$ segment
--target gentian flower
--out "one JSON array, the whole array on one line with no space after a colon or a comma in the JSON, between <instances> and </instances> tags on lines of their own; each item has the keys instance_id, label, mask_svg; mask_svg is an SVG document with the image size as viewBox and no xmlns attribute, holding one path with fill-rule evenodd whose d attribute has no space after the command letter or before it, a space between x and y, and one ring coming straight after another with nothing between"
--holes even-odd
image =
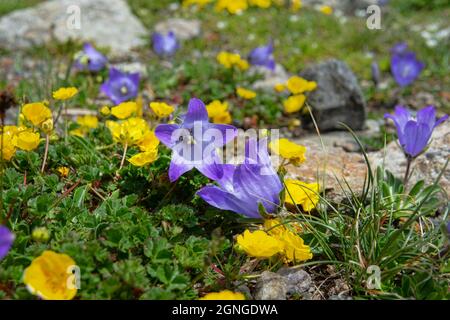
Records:
<instances>
[{"instance_id":1,"label":"gentian flower","mask_svg":"<svg viewBox=\"0 0 450 320\"><path fill-rule=\"evenodd\" d=\"M175 124L161 124L156 127L155 132L156 137L164 144L173 150L169 173L169 177L171 182L175 181L183 174L191 169L196 168L205 175L209 177L209 173L204 169L213 162L212 158L216 148L220 148L235 138L237 130L234 126L222 124L213 124L208 121L208 113L204 104L201 100L194 98L189 101L188 110L181 125Z\"/></svg>"},{"instance_id":2,"label":"gentian flower","mask_svg":"<svg viewBox=\"0 0 450 320\"><path fill-rule=\"evenodd\" d=\"M420 74L424 67L424 63L417 59L415 53L407 50L407 43L401 43L394 46L391 50L392 55L391 58L391 71L395 80L399 86L404 87L412 83Z\"/></svg>"},{"instance_id":3,"label":"gentian flower","mask_svg":"<svg viewBox=\"0 0 450 320\"><path fill-rule=\"evenodd\" d=\"M396 125L399 142L405 153L408 157L413 158L417 157L424 149L427 145L434 129L438 125L443 122L449 117L446 115L436 120L436 111L434 106L428 106L418 111L415 118L404 106L396 106L394 115L389 114L385 114L385 118L392 119Z\"/></svg>"},{"instance_id":4,"label":"gentian flower","mask_svg":"<svg viewBox=\"0 0 450 320\"><path fill-rule=\"evenodd\" d=\"M83 46L83 50L77 54L75 62L74 67L79 70L88 70L94 72L102 70L105 66L107 62L107 58L93 47L90 43L85 43Z\"/></svg>"},{"instance_id":5,"label":"gentian flower","mask_svg":"<svg viewBox=\"0 0 450 320\"><path fill-rule=\"evenodd\" d=\"M261 147L258 153L256 140L249 140L246 149L246 158L242 164L236 166L228 164L220 164L216 162L208 167L208 171L209 177L217 182L218 186L212 185L206 186L197 192L200 197L211 205L219 209L232 211L251 218L261 218L259 211L259 205L262 205L267 213L274 213L279 203L279 194L283 188L281 181L275 171L272 167L265 143L265 140L261 140L259 144ZM248 155L257 155L251 157Z\"/></svg>"},{"instance_id":6,"label":"gentian flower","mask_svg":"<svg viewBox=\"0 0 450 320\"><path fill-rule=\"evenodd\" d=\"M261 46L254 49L250 52L248 59L249 61L252 65L263 66L271 70L275 70L275 61L273 57L273 45L274 44L270 43L266 46Z\"/></svg>"},{"instance_id":7,"label":"gentian flower","mask_svg":"<svg viewBox=\"0 0 450 320\"><path fill-rule=\"evenodd\" d=\"M174 33L175 32L170 31L167 35L164 35L160 33L154 33L152 38L153 48L153 49L158 56L170 56L174 54L177 50L179 48L179 44Z\"/></svg>"},{"instance_id":8,"label":"gentian flower","mask_svg":"<svg viewBox=\"0 0 450 320\"><path fill-rule=\"evenodd\" d=\"M2 260L7 254L11 248L12 244L14 240L14 234L10 232L10 230L5 226L0 225L0 260Z\"/></svg>"},{"instance_id":9,"label":"gentian flower","mask_svg":"<svg viewBox=\"0 0 450 320\"><path fill-rule=\"evenodd\" d=\"M106 95L116 104L120 104L122 102L130 100L136 97L138 92L140 76L139 73L126 73L122 72L115 68L111 68L109 72L109 79L101 85L100 90Z\"/></svg>"}]
</instances>

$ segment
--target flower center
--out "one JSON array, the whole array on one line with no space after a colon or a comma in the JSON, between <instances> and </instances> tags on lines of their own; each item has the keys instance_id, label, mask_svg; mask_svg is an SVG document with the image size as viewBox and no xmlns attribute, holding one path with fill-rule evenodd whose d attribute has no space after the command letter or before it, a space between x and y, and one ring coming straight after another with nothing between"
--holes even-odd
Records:
<instances>
[{"instance_id":1,"label":"flower center","mask_svg":"<svg viewBox=\"0 0 450 320\"><path fill-rule=\"evenodd\" d=\"M120 89L120 92L124 95L128 93L128 88L126 86L122 86Z\"/></svg>"}]
</instances>

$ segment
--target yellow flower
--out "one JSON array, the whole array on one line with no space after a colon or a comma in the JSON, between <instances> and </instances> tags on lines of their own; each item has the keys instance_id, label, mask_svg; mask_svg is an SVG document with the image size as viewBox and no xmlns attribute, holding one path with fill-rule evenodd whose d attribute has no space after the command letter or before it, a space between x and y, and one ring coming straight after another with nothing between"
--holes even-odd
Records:
<instances>
[{"instance_id":1,"label":"yellow flower","mask_svg":"<svg viewBox=\"0 0 450 320\"><path fill-rule=\"evenodd\" d=\"M308 212L315 208L319 200L319 183L307 183L300 181L292 179L286 179L285 181L286 189L285 202L294 205L294 204L301 205L304 211Z\"/></svg>"},{"instance_id":2,"label":"yellow flower","mask_svg":"<svg viewBox=\"0 0 450 320\"><path fill-rule=\"evenodd\" d=\"M253 232L253 233L246 229L243 234L237 236L237 240L238 248L244 251L250 256L258 258L269 258L276 254L281 252L283 249L282 243L275 238L270 236L266 232L259 230Z\"/></svg>"},{"instance_id":3,"label":"yellow flower","mask_svg":"<svg viewBox=\"0 0 450 320\"><path fill-rule=\"evenodd\" d=\"M151 102L150 105L151 110L158 116L156 117L163 118L167 117L174 111L174 107L163 102Z\"/></svg>"},{"instance_id":4,"label":"yellow flower","mask_svg":"<svg viewBox=\"0 0 450 320\"><path fill-rule=\"evenodd\" d=\"M227 290L223 290L225 291L209 293L204 296L198 300L245 300L245 297L242 293L238 292L234 292Z\"/></svg>"},{"instance_id":5,"label":"yellow flower","mask_svg":"<svg viewBox=\"0 0 450 320\"><path fill-rule=\"evenodd\" d=\"M49 240L50 236L50 234L47 228L43 227L36 227L32 232L32 236L33 240L40 242L46 242Z\"/></svg>"},{"instance_id":6,"label":"yellow flower","mask_svg":"<svg viewBox=\"0 0 450 320\"><path fill-rule=\"evenodd\" d=\"M44 251L41 255L33 260L30 266L25 269L23 279L31 293L47 300L70 300L74 298L77 292L77 288L73 282L74 277L72 272L76 262L69 256L65 254L61 254L51 251Z\"/></svg>"},{"instance_id":7,"label":"yellow flower","mask_svg":"<svg viewBox=\"0 0 450 320\"><path fill-rule=\"evenodd\" d=\"M298 94L300 95L294 95L289 97L285 100L283 102L284 107L284 111L287 113L293 113L299 111L303 106L306 99L306 96L302 94Z\"/></svg>"},{"instance_id":8,"label":"yellow flower","mask_svg":"<svg viewBox=\"0 0 450 320\"><path fill-rule=\"evenodd\" d=\"M3 128L3 132L0 132L0 141L3 141L3 145L0 145L1 149L2 155L3 160L10 161L11 159L14 155L16 151L16 144L18 128L17 126L4 126Z\"/></svg>"},{"instance_id":9,"label":"yellow flower","mask_svg":"<svg viewBox=\"0 0 450 320\"><path fill-rule=\"evenodd\" d=\"M262 8L269 8L271 5L271 0L249 0L249 4L255 6Z\"/></svg>"},{"instance_id":10,"label":"yellow flower","mask_svg":"<svg viewBox=\"0 0 450 320\"><path fill-rule=\"evenodd\" d=\"M129 118L129 117L137 112L137 106L136 102L131 101L129 102L123 102L116 106L112 108L111 109L111 114L117 118L120 119L124 119Z\"/></svg>"},{"instance_id":11,"label":"yellow flower","mask_svg":"<svg viewBox=\"0 0 450 320\"><path fill-rule=\"evenodd\" d=\"M227 102L223 102L223 103L218 100L214 100L206 106L207 111L210 118L213 118L222 114L228 110L228 104Z\"/></svg>"},{"instance_id":12,"label":"yellow flower","mask_svg":"<svg viewBox=\"0 0 450 320\"><path fill-rule=\"evenodd\" d=\"M301 8L302 4L301 0L291 0L291 5L290 7L292 11L297 11Z\"/></svg>"},{"instance_id":13,"label":"yellow flower","mask_svg":"<svg viewBox=\"0 0 450 320\"><path fill-rule=\"evenodd\" d=\"M232 119L231 114L227 111L226 111L222 113L213 117L213 123L220 124L230 124L232 123Z\"/></svg>"},{"instance_id":14,"label":"yellow flower","mask_svg":"<svg viewBox=\"0 0 450 320\"><path fill-rule=\"evenodd\" d=\"M216 4L215 10L218 11L226 10L231 14L236 14L240 13L248 8L248 5L247 0L218 0Z\"/></svg>"},{"instance_id":15,"label":"yellow flower","mask_svg":"<svg viewBox=\"0 0 450 320\"><path fill-rule=\"evenodd\" d=\"M128 160L132 165L140 167L148 164L154 162L157 158L157 151L155 148L155 150L144 152L139 153L133 156Z\"/></svg>"},{"instance_id":16,"label":"yellow flower","mask_svg":"<svg viewBox=\"0 0 450 320\"><path fill-rule=\"evenodd\" d=\"M52 132L53 128L53 119L51 118L49 118L41 124L41 128L46 134L50 134Z\"/></svg>"},{"instance_id":17,"label":"yellow flower","mask_svg":"<svg viewBox=\"0 0 450 320\"><path fill-rule=\"evenodd\" d=\"M216 58L218 62L224 66L225 68L229 68L236 67L242 70L245 70L249 68L249 66L248 62L244 59L242 59L240 55L235 53L231 53L222 51L218 54Z\"/></svg>"},{"instance_id":18,"label":"yellow flower","mask_svg":"<svg viewBox=\"0 0 450 320\"><path fill-rule=\"evenodd\" d=\"M37 103L33 103L25 104L22 109L22 113L26 120L30 121L34 126L40 126L43 122L52 117L51 111L44 103L40 102L35 102Z\"/></svg>"},{"instance_id":19,"label":"yellow flower","mask_svg":"<svg viewBox=\"0 0 450 320\"><path fill-rule=\"evenodd\" d=\"M94 129L98 127L98 119L96 116L90 115L86 115L84 116L78 117L76 122L82 127L90 129Z\"/></svg>"},{"instance_id":20,"label":"yellow flower","mask_svg":"<svg viewBox=\"0 0 450 320\"><path fill-rule=\"evenodd\" d=\"M280 92L284 91L286 88L286 86L282 83L276 83L274 87L275 91Z\"/></svg>"},{"instance_id":21,"label":"yellow flower","mask_svg":"<svg viewBox=\"0 0 450 320\"><path fill-rule=\"evenodd\" d=\"M311 250L309 246L304 244L303 238L288 230L283 231L277 238L284 244L284 257L286 262L299 262L308 260L312 259L313 255L312 256Z\"/></svg>"},{"instance_id":22,"label":"yellow flower","mask_svg":"<svg viewBox=\"0 0 450 320\"><path fill-rule=\"evenodd\" d=\"M314 90L317 86L316 82L312 81L309 81L303 78L296 76L291 76L293 77L289 78L286 84L287 87L292 94L297 94L302 93L306 91L310 91Z\"/></svg>"},{"instance_id":23,"label":"yellow flower","mask_svg":"<svg viewBox=\"0 0 450 320\"><path fill-rule=\"evenodd\" d=\"M279 219L266 219L264 222L264 230L270 235L274 237L278 237L284 232L287 230L293 230L297 232L301 232L303 229L299 223L295 222L291 222L287 223L283 222Z\"/></svg>"},{"instance_id":24,"label":"yellow flower","mask_svg":"<svg viewBox=\"0 0 450 320\"><path fill-rule=\"evenodd\" d=\"M100 109L100 113L104 116L106 116L110 115L111 111L109 107L108 106L104 106Z\"/></svg>"},{"instance_id":25,"label":"yellow flower","mask_svg":"<svg viewBox=\"0 0 450 320\"><path fill-rule=\"evenodd\" d=\"M324 5L319 8L319 11L326 15L331 15L333 12L333 8L329 6L325 5Z\"/></svg>"},{"instance_id":26,"label":"yellow flower","mask_svg":"<svg viewBox=\"0 0 450 320\"><path fill-rule=\"evenodd\" d=\"M248 100L252 99L256 97L256 92L240 87L239 86L236 90L237 94L241 97Z\"/></svg>"},{"instance_id":27,"label":"yellow flower","mask_svg":"<svg viewBox=\"0 0 450 320\"><path fill-rule=\"evenodd\" d=\"M306 147L297 144L292 142L285 138L282 139L271 141L269 145L270 149L275 153L292 162L294 165L298 165L306 160L305 155L306 151Z\"/></svg>"},{"instance_id":28,"label":"yellow flower","mask_svg":"<svg viewBox=\"0 0 450 320\"><path fill-rule=\"evenodd\" d=\"M144 119L140 118L130 118L120 123L112 121L107 121L106 125L110 130L114 141L119 143L126 144L129 146L137 144L142 141L149 130L148 126Z\"/></svg>"},{"instance_id":29,"label":"yellow flower","mask_svg":"<svg viewBox=\"0 0 450 320\"><path fill-rule=\"evenodd\" d=\"M148 152L150 151L157 150L159 143L159 141L154 132L155 131L150 131L146 132L142 138L137 144L140 150L144 152Z\"/></svg>"},{"instance_id":30,"label":"yellow flower","mask_svg":"<svg viewBox=\"0 0 450 320\"><path fill-rule=\"evenodd\" d=\"M19 132L17 135L16 146L20 149L27 151L31 151L37 148L40 142L40 137L39 133L35 133L31 131L27 130L25 131Z\"/></svg>"},{"instance_id":31,"label":"yellow flower","mask_svg":"<svg viewBox=\"0 0 450 320\"><path fill-rule=\"evenodd\" d=\"M63 87L53 92L53 98L57 100L66 100L71 98L77 94L78 93L78 89L74 87Z\"/></svg>"},{"instance_id":32,"label":"yellow flower","mask_svg":"<svg viewBox=\"0 0 450 320\"><path fill-rule=\"evenodd\" d=\"M57 172L59 173L61 177L67 177L69 173L69 171L70 171L68 167L62 166L57 168Z\"/></svg>"}]
</instances>

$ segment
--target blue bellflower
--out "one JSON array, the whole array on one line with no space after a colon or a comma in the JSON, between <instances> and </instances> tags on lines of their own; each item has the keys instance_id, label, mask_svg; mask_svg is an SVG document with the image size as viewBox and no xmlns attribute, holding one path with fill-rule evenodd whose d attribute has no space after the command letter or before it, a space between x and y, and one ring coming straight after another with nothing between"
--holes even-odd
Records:
<instances>
[{"instance_id":1,"label":"blue bellflower","mask_svg":"<svg viewBox=\"0 0 450 320\"><path fill-rule=\"evenodd\" d=\"M14 234L10 232L10 231L6 226L0 225L0 260L2 260L7 254L11 248L12 244L14 240Z\"/></svg>"},{"instance_id":2,"label":"blue bellflower","mask_svg":"<svg viewBox=\"0 0 450 320\"><path fill-rule=\"evenodd\" d=\"M391 71L393 76L395 80L399 86L404 87L409 85L415 81L425 67L424 63L417 59L415 53L411 51L407 51L407 43L400 43L391 48Z\"/></svg>"},{"instance_id":3,"label":"blue bellflower","mask_svg":"<svg viewBox=\"0 0 450 320\"><path fill-rule=\"evenodd\" d=\"M85 43L83 46L83 51L80 52L75 59L74 67L79 70L96 72L102 70L105 66L107 62L107 58L93 47L90 43Z\"/></svg>"},{"instance_id":4,"label":"blue bellflower","mask_svg":"<svg viewBox=\"0 0 450 320\"><path fill-rule=\"evenodd\" d=\"M158 56L170 56L174 54L178 49L179 48L179 44L174 33L175 32L170 31L167 35L164 35L160 33L154 33L152 37L153 49Z\"/></svg>"},{"instance_id":5,"label":"blue bellflower","mask_svg":"<svg viewBox=\"0 0 450 320\"><path fill-rule=\"evenodd\" d=\"M139 73L128 73L122 72L112 67L109 71L109 79L101 85L100 90L110 99L116 104L120 104L122 102L130 100L136 97L138 93L140 76Z\"/></svg>"},{"instance_id":6,"label":"blue bellflower","mask_svg":"<svg viewBox=\"0 0 450 320\"><path fill-rule=\"evenodd\" d=\"M263 66L271 70L275 70L275 61L273 57L273 45L274 44L270 43L266 46L261 46L254 49L250 52L248 59L249 61L252 65Z\"/></svg>"}]
</instances>

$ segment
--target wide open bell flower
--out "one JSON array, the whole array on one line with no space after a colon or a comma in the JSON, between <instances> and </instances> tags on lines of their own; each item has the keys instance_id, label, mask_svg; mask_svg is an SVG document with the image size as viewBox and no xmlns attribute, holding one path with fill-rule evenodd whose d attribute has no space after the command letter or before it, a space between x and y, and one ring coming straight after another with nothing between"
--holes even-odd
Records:
<instances>
[{"instance_id":1,"label":"wide open bell flower","mask_svg":"<svg viewBox=\"0 0 450 320\"><path fill-rule=\"evenodd\" d=\"M175 33L173 31L169 31L166 35L159 33L154 33L152 37L153 51L159 56L172 56L179 48L179 44L176 37Z\"/></svg>"},{"instance_id":2,"label":"wide open bell flower","mask_svg":"<svg viewBox=\"0 0 450 320\"><path fill-rule=\"evenodd\" d=\"M136 97L138 93L140 77L139 73L126 73L112 67L109 72L109 79L101 85L100 90L110 99L116 104L126 101L131 100Z\"/></svg>"},{"instance_id":3,"label":"wide open bell flower","mask_svg":"<svg viewBox=\"0 0 450 320\"><path fill-rule=\"evenodd\" d=\"M436 120L436 111L434 106L428 106L418 111L414 117L409 110L402 106L397 106L393 115L389 114L385 114L385 118L392 119L396 125L399 142L406 155L413 158L417 157L427 146L433 131L436 126L445 121L449 117L446 115Z\"/></svg>"},{"instance_id":4,"label":"wide open bell flower","mask_svg":"<svg viewBox=\"0 0 450 320\"><path fill-rule=\"evenodd\" d=\"M424 63L417 59L415 53L411 51L407 51L407 46L405 43L401 43L394 46L391 50L391 71L393 76L395 80L399 86L404 87L414 82L424 68Z\"/></svg>"},{"instance_id":5,"label":"wide open bell flower","mask_svg":"<svg viewBox=\"0 0 450 320\"><path fill-rule=\"evenodd\" d=\"M260 211L261 204L267 213L274 213L279 203L279 195L283 187L281 182L277 174L273 168L267 150L266 140L262 139L258 144L254 139L248 141L246 148L246 157L243 163L236 166L229 164L221 164L217 162L207 167L208 176L217 182L218 185L207 185L197 192L200 197L214 207L224 210L228 210L252 218L261 218Z\"/></svg>"},{"instance_id":6,"label":"wide open bell flower","mask_svg":"<svg viewBox=\"0 0 450 320\"><path fill-rule=\"evenodd\" d=\"M267 68L271 70L275 70L275 61L273 57L273 45L274 44L270 43L267 45L258 47L252 50L249 55L248 60L252 65L262 66Z\"/></svg>"},{"instance_id":7,"label":"wide open bell flower","mask_svg":"<svg viewBox=\"0 0 450 320\"><path fill-rule=\"evenodd\" d=\"M86 70L94 72L97 72L103 69L107 63L107 58L93 47L90 43L85 43L83 46L83 50L76 55L75 60L74 67L79 70L86 71Z\"/></svg>"},{"instance_id":8,"label":"wide open bell flower","mask_svg":"<svg viewBox=\"0 0 450 320\"><path fill-rule=\"evenodd\" d=\"M7 254L10 250L14 240L14 235L6 226L0 225L0 260L2 260Z\"/></svg>"},{"instance_id":9,"label":"wide open bell flower","mask_svg":"<svg viewBox=\"0 0 450 320\"><path fill-rule=\"evenodd\" d=\"M172 150L172 157L169 170L169 178L171 182L175 181L183 174L191 169L196 168L208 177L208 173L204 171L205 167L213 162L212 156L216 148L222 147L229 142L234 139L237 134L237 130L234 126L222 124L214 124L209 122L208 117L208 113L204 104L201 100L193 98L189 101L188 110L182 124L161 124L156 127L155 132L156 137L165 145Z\"/></svg>"}]
</instances>

